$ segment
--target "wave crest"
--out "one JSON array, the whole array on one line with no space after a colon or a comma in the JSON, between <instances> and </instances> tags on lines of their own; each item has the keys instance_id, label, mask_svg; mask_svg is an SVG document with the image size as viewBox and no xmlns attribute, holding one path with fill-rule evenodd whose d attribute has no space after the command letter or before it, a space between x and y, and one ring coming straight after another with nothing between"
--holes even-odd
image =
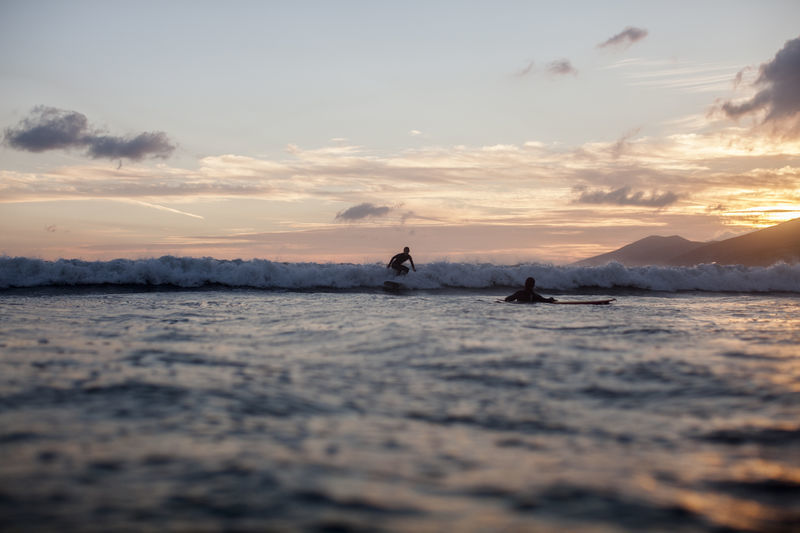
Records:
<instances>
[{"instance_id":1,"label":"wave crest","mask_svg":"<svg viewBox=\"0 0 800 533\"><path fill-rule=\"evenodd\" d=\"M169 286L187 288L215 285L271 289L375 289L394 276L381 264L289 263L259 259L235 260L165 256L151 259L99 261L68 260L46 261L41 259L0 257L0 288L100 285ZM572 266L557 266L534 263L509 266L472 263L454 263L442 261L421 265L416 272L403 278L403 283L415 289L516 287L522 285L526 277L533 276L541 290L573 290L583 288L624 288L659 291L681 291L685 290L751 292L800 292L800 265L779 263L769 267L706 264L689 267L626 267L618 263L590 267Z\"/></svg>"}]
</instances>

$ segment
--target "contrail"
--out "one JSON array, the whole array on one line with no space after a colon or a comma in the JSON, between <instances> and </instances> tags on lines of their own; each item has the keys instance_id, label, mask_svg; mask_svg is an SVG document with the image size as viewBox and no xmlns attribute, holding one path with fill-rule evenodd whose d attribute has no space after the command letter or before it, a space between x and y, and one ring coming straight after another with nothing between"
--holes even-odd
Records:
<instances>
[{"instance_id":1,"label":"contrail","mask_svg":"<svg viewBox=\"0 0 800 533\"><path fill-rule=\"evenodd\" d=\"M119 200L124 202L131 203L159 210L170 212L195 218L204 220L204 217L199 215L156 204L146 202L139 200L127 199L125 200Z\"/></svg>"}]
</instances>

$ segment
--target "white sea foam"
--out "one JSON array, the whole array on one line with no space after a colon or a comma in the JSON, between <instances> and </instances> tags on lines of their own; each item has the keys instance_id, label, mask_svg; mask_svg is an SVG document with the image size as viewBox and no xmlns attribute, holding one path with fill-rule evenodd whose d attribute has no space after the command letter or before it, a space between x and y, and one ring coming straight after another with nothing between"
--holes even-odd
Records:
<instances>
[{"instance_id":1,"label":"white sea foam","mask_svg":"<svg viewBox=\"0 0 800 533\"><path fill-rule=\"evenodd\" d=\"M381 264L288 263L265 260L226 260L165 256L153 259L98 261L65 260L49 261L27 258L0 257L0 288L92 285L105 284L117 285L195 287L211 285L273 289L367 289L380 287L385 279L397 279ZM709 264L687 267L626 267L617 263L592 267L558 266L543 264L523 264L510 266L469 263L434 262L418 266L418 272L399 278L407 287L415 289L516 287L523 284L526 277L533 276L541 290L573 290L581 288L627 288L661 291L680 291L684 290L762 292L779 291L800 292L800 265L777 264L769 267L728 266Z\"/></svg>"}]
</instances>

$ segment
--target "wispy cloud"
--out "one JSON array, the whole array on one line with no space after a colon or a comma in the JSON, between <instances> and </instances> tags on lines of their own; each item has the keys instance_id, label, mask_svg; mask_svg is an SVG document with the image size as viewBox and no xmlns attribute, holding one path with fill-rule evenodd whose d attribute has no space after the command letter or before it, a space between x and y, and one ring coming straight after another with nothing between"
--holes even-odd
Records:
<instances>
[{"instance_id":1,"label":"wispy cloud","mask_svg":"<svg viewBox=\"0 0 800 533\"><path fill-rule=\"evenodd\" d=\"M386 216L391 210L391 208L387 206L377 206L371 203L361 203L361 204L351 207L338 213L335 218L340 221L354 221L369 218Z\"/></svg>"},{"instance_id":2,"label":"wispy cloud","mask_svg":"<svg viewBox=\"0 0 800 533\"><path fill-rule=\"evenodd\" d=\"M610 47L626 49L635 43L644 39L648 34L648 30L640 28L629 26L619 33L611 37L605 41L597 45L598 48L608 48Z\"/></svg>"},{"instance_id":3,"label":"wispy cloud","mask_svg":"<svg viewBox=\"0 0 800 533\"><path fill-rule=\"evenodd\" d=\"M660 193L656 192L646 193L642 191L632 191L630 187L626 186L617 189L608 191L598 190L593 191L585 190L579 188L580 194L577 200L578 203L594 204L607 204L623 206L632 206L662 208L672 204L678 201L679 196L672 192L668 192Z\"/></svg>"},{"instance_id":4,"label":"wispy cloud","mask_svg":"<svg viewBox=\"0 0 800 533\"><path fill-rule=\"evenodd\" d=\"M44 106L37 106L17 126L5 129L3 142L12 148L35 153L56 150L85 149L88 157L95 159L126 159L138 161L148 157L159 158L168 158L175 148L164 132L146 132L126 137L108 135L100 130L90 127L87 117L81 113Z\"/></svg>"},{"instance_id":5,"label":"wispy cloud","mask_svg":"<svg viewBox=\"0 0 800 533\"><path fill-rule=\"evenodd\" d=\"M203 158L195 169L137 164L115 170L99 164L64 167L42 172L23 173L0 170L0 202L32 202L87 199L143 201L148 207L200 220L192 210L176 209L175 203L196 200L205 203L241 199L268 202L282 213L294 213L281 227L323 227L333 223L370 221L369 225L400 226L412 220L424 225L479 223L496 224L550 219L553 211L566 205L580 218L588 211L603 211L614 217L612 206L627 206L626 212L650 212L654 207L689 213L722 203L739 209L736 197L781 188L774 202L791 202L788 193L800 189L800 144L768 142L762 138L741 135L742 128L731 128L730 132L700 132L657 139L638 136L634 129L615 141L589 143L575 147L533 142L516 145L428 147L389 153L351 146L334 146L308 150L294 145L283 158L265 159L229 154ZM386 198L398 203L365 202L364 198ZM308 202L314 202L316 217L308 217ZM775 169L777 160L784 169Z\"/></svg>"},{"instance_id":6,"label":"wispy cloud","mask_svg":"<svg viewBox=\"0 0 800 533\"><path fill-rule=\"evenodd\" d=\"M526 66L515 73L515 76L520 78L525 77L532 73L535 65L534 61L529 61L527 65Z\"/></svg>"},{"instance_id":7,"label":"wispy cloud","mask_svg":"<svg viewBox=\"0 0 800 533\"><path fill-rule=\"evenodd\" d=\"M578 71L571 63L568 59L561 59L550 62L547 66L547 72L552 75L569 75L567 74L577 75Z\"/></svg>"},{"instance_id":8,"label":"wispy cloud","mask_svg":"<svg viewBox=\"0 0 800 533\"><path fill-rule=\"evenodd\" d=\"M640 127L630 131L623 135L611 148L611 152L612 156L616 159L623 155L628 144L630 139L639 133Z\"/></svg>"},{"instance_id":9,"label":"wispy cloud","mask_svg":"<svg viewBox=\"0 0 800 533\"><path fill-rule=\"evenodd\" d=\"M646 87L676 91L684 93L717 93L729 90L737 74L737 67L733 65L726 65L670 60L645 60L637 58L631 58L615 63L605 68L622 70L629 81L629 85L637 87Z\"/></svg>"},{"instance_id":10,"label":"wispy cloud","mask_svg":"<svg viewBox=\"0 0 800 533\"><path fill-rule=\"evenodd\" d=\"M526 66L513 74L514 78L525 78L537 73L543 73L552 77L557 76L571 75L578 75L578 70L574 67L569 59L563 58L561 59L551 61L544 66L543 69L535 69L535 61L530 61Z\"/></svg>"}]
</instances>

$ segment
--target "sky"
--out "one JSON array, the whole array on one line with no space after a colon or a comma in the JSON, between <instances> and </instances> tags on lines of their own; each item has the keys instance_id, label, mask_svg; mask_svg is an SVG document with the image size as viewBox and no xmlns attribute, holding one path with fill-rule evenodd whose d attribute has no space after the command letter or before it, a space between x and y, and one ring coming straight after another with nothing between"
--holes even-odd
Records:
<instances>
[{"instance_id":1,"label":"sky","mask_svg":"<svg viewBox=\"0 0 800 533\"><path fill-rule=\"evenodd\" d=\"M428 261L483 261L505 264L534 261L562 264L603 253L650 235L678 235L696 241L720 240L800 216L800 1L770 1L384 1L84 1L0 0L0 255L95 260L176 256L360 263L383 262L408 245L418 265Z\"/></svg>"}]
</instances>

